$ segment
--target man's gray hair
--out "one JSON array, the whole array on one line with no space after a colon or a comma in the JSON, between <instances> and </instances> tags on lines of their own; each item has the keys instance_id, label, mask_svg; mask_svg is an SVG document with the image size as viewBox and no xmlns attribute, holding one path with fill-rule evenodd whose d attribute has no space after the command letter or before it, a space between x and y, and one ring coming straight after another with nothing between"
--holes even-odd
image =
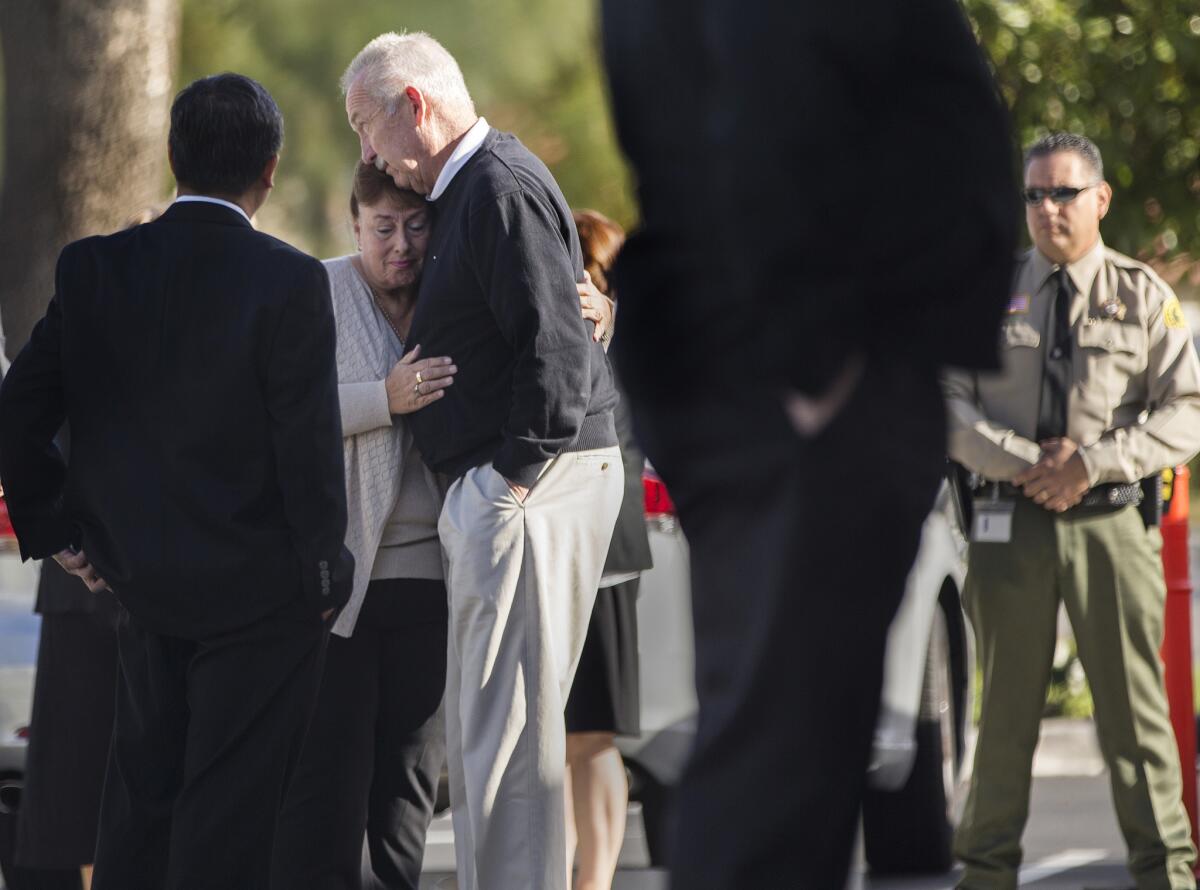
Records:
<instances>
[{"instance_id":1,"label":"man's gray hair","mask_svg":"<svg viewBox=\"0 0 1200 890\"><path fill-rule=\"evenodd\" d=\"M399 33L389 32L374 38L355 57L342 76L341 87L345 95L357 80L369 96L383 104L389 114L396 112L401 93L409 86L416 87L443 118L469 124L475 120L475 109L460 68L452 55L435 39L425 32Z\"/></svg>"},{"instance_id":2,"label":"man's gray hair","mask_svg":"<svg viewBox=\"0 0 1200 890\"><path fill-rule=\"evenodd\" d=\"M1024 157L1025 170L1034 159L1062 152L1074 152L1083 158L1091 169L1097 181L1102 181L1104 177L1103 163L1100 151L1093 141L1082 135L1065 132L1057 132L1044 136L1026 149Z\"/></svg>"}]
</instances>

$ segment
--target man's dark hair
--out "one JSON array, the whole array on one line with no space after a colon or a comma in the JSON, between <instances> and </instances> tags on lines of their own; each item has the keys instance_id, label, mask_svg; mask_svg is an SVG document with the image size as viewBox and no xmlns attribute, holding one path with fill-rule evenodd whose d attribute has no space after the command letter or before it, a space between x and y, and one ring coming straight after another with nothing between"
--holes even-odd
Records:
<instances>
[{"instance_id":1,"label":"man's dark hair","mask_svg":"<svg viewBox=\"0 0 1200 890\"><path fill-rule=\"evenodd\" d=\"M1043 137L1031 145L1025 152L1023 169L1027 169L1029 165L1035 158L1044 157L1061 152L1074 152L1082 157L1091 169L1097 181L1104 180L1103 162L1099 149L1091 140L1084 136L1072 133L1058 132Z\"/></svg>"},{"instance_id":2,"label":"man's dark hair","mask_svg":"<svg viewBox=\"0 0 1200 890\"><path fill-rule=\"evenodd\" d=\"M177 183L201 194L241 196L262 173L268 161L280 151L284 128L282 113L267 90L254 80L239 74L225 73L197 79L179 92L172 105L169 145Z\"/></svg>"}]
</instances>

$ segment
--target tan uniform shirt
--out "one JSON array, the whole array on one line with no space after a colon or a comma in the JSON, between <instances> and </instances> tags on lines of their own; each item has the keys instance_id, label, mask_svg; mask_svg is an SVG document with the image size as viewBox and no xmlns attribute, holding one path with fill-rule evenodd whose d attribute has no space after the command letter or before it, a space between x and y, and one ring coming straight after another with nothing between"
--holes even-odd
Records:
<instances>
[{"instance_id":1,"label":"tan uniform shirt","mask_svg":"<svg viewBox=\"0 0 1200 890\"><path fill-rule=\"evenodd\" d=\"M1186 461L1200 449L1200 366L1181 307L1171 289L1149 267L1098 244L1092 251L1066 268L1074 290L1070 313L1073 346L1072 375L1068 397L1067 436L1078 443L1090 483L1131 482ZM1056 266L1033 248L1018 263L1013 294L1001 332L1002 372L948 371L944 377L949 423L949 452L955 460L988 479L1006 481L1038 461L1040 449L1035 441L1046 347L1057 289Z\"/></svg>"}]
</instances>

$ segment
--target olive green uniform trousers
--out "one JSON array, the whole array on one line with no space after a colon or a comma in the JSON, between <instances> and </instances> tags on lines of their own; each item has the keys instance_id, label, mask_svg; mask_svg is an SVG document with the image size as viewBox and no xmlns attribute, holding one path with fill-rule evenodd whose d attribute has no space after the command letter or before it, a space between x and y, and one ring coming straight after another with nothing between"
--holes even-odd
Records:
<instances>
[{"instance_id":1,"label":"olive green uniform trousers","mask_svg":"<svg viewBox=\"0 0 1200 890\"><path fill-rule=\"evenodd\" d=\"M975 890L1015 889L1022 856L1020 842L1027 817L1032 763L1055 647L1059 601L1065 604L1092 693L1100 747L1109 770L1117 818L1128 847L1129 866L1139 890L1175 890L1197 886L1191 873L1195 855L1181 793L1180 765L1165 694L1159 650L1162 641L1165 598L1159 530L1147 530L1134 506L1111 510L1077 509L1057 516L1024 499L1017 501L1009 543L971 543L964 599L974 627L983 679L982 706L972 784L954 851L967 867L959 887Z\"/></svg>"}]
</instances>

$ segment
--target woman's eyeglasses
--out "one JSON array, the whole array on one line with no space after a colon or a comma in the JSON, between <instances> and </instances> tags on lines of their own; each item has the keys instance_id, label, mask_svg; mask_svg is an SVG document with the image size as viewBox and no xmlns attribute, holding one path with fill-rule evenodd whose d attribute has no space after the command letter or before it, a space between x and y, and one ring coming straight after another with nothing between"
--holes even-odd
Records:
<instances>
[{"instance_id":1,"label":"woman's eyeglasses","mask_svg":"<svg viewBox=\"0 0 1200 890\"><path fill-rule=\"evenodd\" d=\"M1096 185L1094 184L1081 187L1026 188L1022 192L1023 199L1027 205L1038 206L1048 197L1054 204L1061 205L1070 203L1082 192Z\"/></svg>"}]
</instances>

